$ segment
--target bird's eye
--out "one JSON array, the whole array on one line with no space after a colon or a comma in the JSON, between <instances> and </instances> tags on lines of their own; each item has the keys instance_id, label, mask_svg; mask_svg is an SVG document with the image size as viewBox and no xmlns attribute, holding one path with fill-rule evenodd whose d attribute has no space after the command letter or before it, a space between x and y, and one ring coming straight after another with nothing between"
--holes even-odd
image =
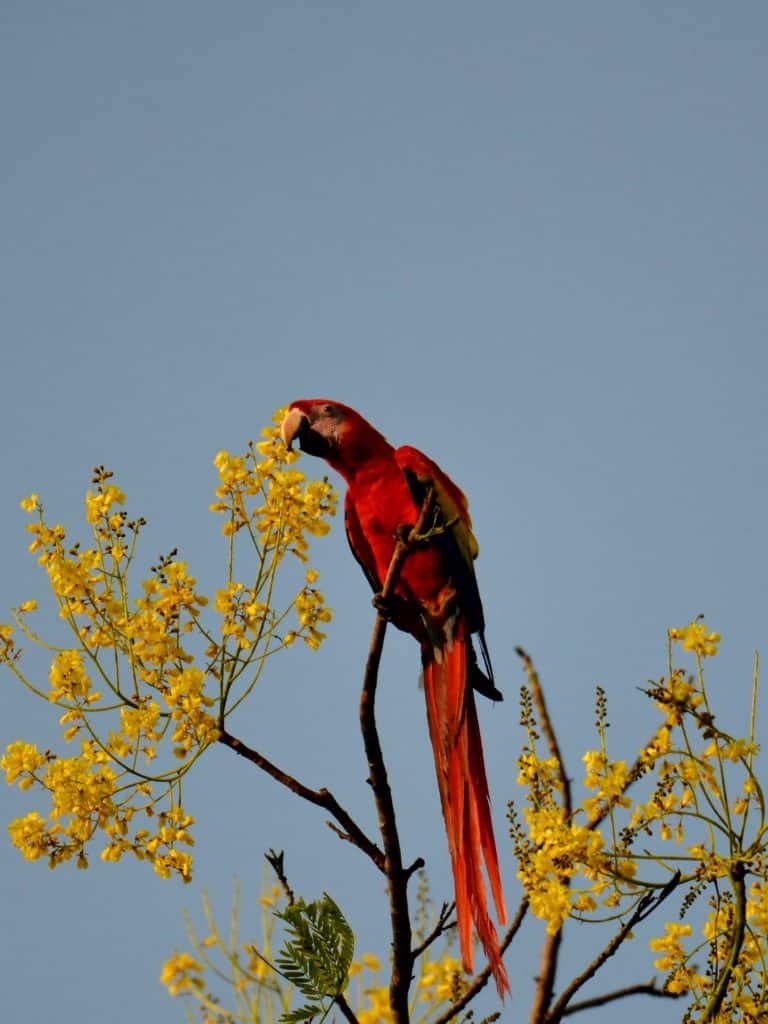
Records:
<instances>
[{"instance_id":1,"label":"bird's eye","mask_svg":"<svg viewBox=\"0 0 768 1024\"><path fill-rule=\"evenodd\" d=\"M329 403L325 403L322 407L321 411L323 415L327 415L332 416L336 414L336 410L335 406Z\"/></svg>"}]
</instances>

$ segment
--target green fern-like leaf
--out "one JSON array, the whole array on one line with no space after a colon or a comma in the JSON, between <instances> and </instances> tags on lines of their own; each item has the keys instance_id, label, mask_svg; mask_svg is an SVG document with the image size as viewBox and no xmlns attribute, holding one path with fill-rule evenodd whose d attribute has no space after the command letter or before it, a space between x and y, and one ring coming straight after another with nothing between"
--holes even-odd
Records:
<instances>
[{"instance_id":1,"label":"green fern-like leaf","mask_svg":"<svg viewBox=\"0 0 768 1024\"><path fill-rule=\"evenodd\" d=\"M287 1012L281 1016L280 1021L284 1024L301 1024L316 1017L324 1017L328 1011L321 1006L309 1003L297 1009Z\"/></svg>"},{"instance_id":2,"label":"green fern-like leaf","mask_svg":"<svg viewBox=\"0 0 768 1024\"><path fill-rule=\"evenodd\" d=\"M278 970L310 1002L281 1018L281 1024L296 1024L320 1015L321 1019L327 1015L333 1002L345 989L354 953L354 934L338 906L326 893L321 899L308 904L300 899L277 915L286 925L286 940L275 961Z\"/></svg>"}]
</instances>

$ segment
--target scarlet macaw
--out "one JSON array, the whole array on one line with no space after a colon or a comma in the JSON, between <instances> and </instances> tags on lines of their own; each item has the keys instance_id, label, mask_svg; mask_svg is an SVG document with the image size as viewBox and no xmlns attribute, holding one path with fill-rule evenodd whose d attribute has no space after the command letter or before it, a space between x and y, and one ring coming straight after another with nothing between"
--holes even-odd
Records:
<instances>
[{"instance_id":1,"label":"scarlet macaw","mask_svg":"<svg viewBox=\"0 0 768 1024\"><path fill-rule=\"evenodd\" d=\"M404 565L388 612L396 626L412 634L420 642L428 722L453 870L457 918L463 967L473 972L472 924L482 944L501 995L510 990L496 931L489 914L482 865L484 861L499 922L504 925L506 917L490 811L490 801L473 689L495 701L503 698L496 688L484 634L484 616L473 566L478 551L464 494L434 462L413 447L392 448L387 439L354 410L337 402L321 399L293 401L282 423L281 434L288 448L297 438L302 451L324 458L346 480L345 523L349 544L375 593L380 593L395 548L397 527L414 524L429 487L434 488L437 514L442 529L427 546L411 551ZM477 637L485 671L481 670L471 641Z\"/></svg>"}]
</instances>

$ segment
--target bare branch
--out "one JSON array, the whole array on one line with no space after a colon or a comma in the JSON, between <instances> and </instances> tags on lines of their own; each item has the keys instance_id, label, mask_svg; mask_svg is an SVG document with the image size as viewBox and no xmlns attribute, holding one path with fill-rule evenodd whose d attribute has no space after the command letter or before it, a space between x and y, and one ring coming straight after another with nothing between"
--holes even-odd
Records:
<instances>
[{"instance_id":1,"label":"bare branch","mask_svg":"<svg viewBox=\"0 0 768 1024\"><path fill-rule=\"evenodd\" d=\"M436 925L423 941L423 942L413 949L411 955L414 962L424 953L429 946L448 930L455 927L456 921L449 921L455 907L454 903L447 904L443 902Z\"/></svg>"},{"instance_id":2,"label":"bare branch","mask_svg":"<svg viewBox=\"0 0 768 1024\"><path fill-rule=\"evenodd\" d=\"M409 878L418 871L425 867L425 862L423 858L417 857L412 864L405 869L406 876Z\"/></svg>"},{"instance_id":3,"label":"bare branch","mask_svg":"<svg viewBox=\"0 0 768 1024\"><path fill-rule=\"evenodd\" d=\"M370 840L339 803L330 791L324 788L315 790L308 787L275 765L260 753L247 745L226 730L222 730L219 737L220 742L261 769L282 785L306 801L323 808L336 819L343 831L335 830L342 838L347 840L364 852L383 873L385 870L385 856L376 844Z\"/></svg>"},{"instance_id":4,"label":"bare branch","mask_svg":"<svg viewBox=\"0 0 768 1024\"><path fill-rule=\"evenodd\" d=\"M471 1002L485 986L492 976L492 968L489 964L480 972L462 997L440 1016L431 1024L447 1024ZM502 956L510 945L522 924L528 909L528 901L525 897L519 905L516 914L505 935L500 945L500 955Z\"/></svg>"},{"instance_id":5,"label":"bare branch","mask_svg":"<svg viewBox=\"0 0 768 1024\"><path fill-rule=\"evenodd\" d=\"M343 1015L350 1024L360 1024L357 1017L347 1001L344 995L341 994L336 997L335 1001Z\"/></svg>"},{"instance_id":6,"label":"bare branch","mask_svg":"<svg viewBox=\"0 0 768 1024\"><path fill-rule=\"evenodd\" d=\"M651 979L648 983L642 983L629 986L589 999L570 1004L563 1012L563 1017L568 1016L584 1010L602 1006L614 1001L638 994L661 998L676 999L681 997L683 993L672 992L659 988L656 984L655 979Z\"/></svg>"}]
</instances>

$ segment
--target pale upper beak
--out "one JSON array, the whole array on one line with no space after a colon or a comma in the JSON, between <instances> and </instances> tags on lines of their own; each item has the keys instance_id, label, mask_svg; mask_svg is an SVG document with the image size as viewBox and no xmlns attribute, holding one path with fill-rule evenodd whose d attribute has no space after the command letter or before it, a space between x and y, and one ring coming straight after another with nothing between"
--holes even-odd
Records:
<instances>
[{"instance_id":1,"label":"pale upper beak","mask_svg":"<svg viewBox=\"0 0 768 1024\"><path fill-rule=\"evenodd\" d=\"M280 431L282 439L287 448L291 450L293 442L301 429L303 421L308 419L307 415L299 409L295 408L290 408L283 420L281 426Z\"/></svg>"}]
</instances>

